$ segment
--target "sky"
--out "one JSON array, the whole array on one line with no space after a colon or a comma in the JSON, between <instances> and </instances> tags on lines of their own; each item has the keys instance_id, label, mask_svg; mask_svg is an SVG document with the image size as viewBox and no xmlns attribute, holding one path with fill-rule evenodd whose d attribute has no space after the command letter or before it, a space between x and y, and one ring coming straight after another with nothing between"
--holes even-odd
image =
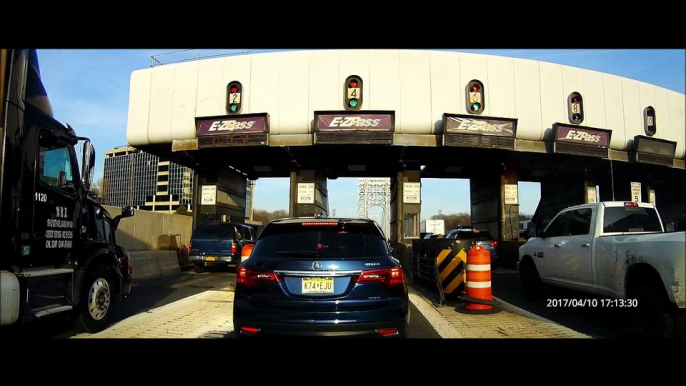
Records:
<instances>
[{"instance_id":1,"label":"sky","mask_svg":"<svg viewBox=\"0 0 686 386\"><path fill-rule=\"evenodd\" d=\"M103 151L127 145L126 132L128 113L130 75L133 71L150 67L154 58L162 62L243 51L239 49L202 50L161 49L37 49L42 78L57 120L73 127L78 135L90 138L97 150L95 182L103 177ZM449 51L474 53L542 61L602 72L649 83L685 94L686 49L510 49L469 49ZM446 180L422 179L422 220L437 214L469 213L469 181L462 179ZM338 216L357 217L357 178L339 178L328 181L329 209ZM287 178L262 178L257 180L255 187L254 208L271 211L288 208L288 194L289 182ZM519 182L520 214L533 214L540 198L540 189L537 183ZM265 49L249 50L250 55L273 51ZM380 215L380 208L370 209L370 215Z\"/></svg>"}]
</instances>

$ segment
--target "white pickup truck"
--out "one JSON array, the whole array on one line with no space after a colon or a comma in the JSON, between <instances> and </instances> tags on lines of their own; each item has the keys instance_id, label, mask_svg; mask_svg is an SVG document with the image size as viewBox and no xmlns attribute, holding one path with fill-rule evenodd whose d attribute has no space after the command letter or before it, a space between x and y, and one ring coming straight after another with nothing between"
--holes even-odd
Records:
<instances>
[{"instance_id":1,"label":"white pickup truck","mask_svg":"<svg viewBox=\"0 0 686 386\"><path fill-rule=\"evenodd\" d=\"M579 205L564 209L558 213L544 230L538 233L519 248L518 268L524 292L527 297L541 299L546 285L562 287L591 294L591 298L565 299L571 306L634 308L638 324L648 336L669 337L683 334L686 305L686 232L682 231L665 233L660 217L653 204L646 203L624 202L611 201Z\"/></svg>"}]
</instances>

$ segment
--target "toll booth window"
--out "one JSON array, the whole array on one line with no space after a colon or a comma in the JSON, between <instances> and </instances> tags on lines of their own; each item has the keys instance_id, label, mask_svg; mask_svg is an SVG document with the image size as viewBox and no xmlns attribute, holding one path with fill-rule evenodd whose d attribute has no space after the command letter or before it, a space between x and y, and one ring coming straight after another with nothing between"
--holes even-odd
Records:
<instances>
[{"instance_id":1,"label":"toll booth window","mask_svg":"<svg viewBox=\"0 0 686 386\"><path fill-rule=\"evenodd\" d=\"M419 238L419 213L405 213L403 220L403 232L404 238Z\"/></svg>"},{"instance_id":2,"label":"toll booth window","mask_svg":"<svg viewBox=\"0 0 686 386\"><path fill-rule=\"evenodd\" d=\"M71 192L74 192L74 184L72 172L72 166L69 149L58 145L52 146L40 146L39 154L38 171L40 181L48 185Z\"/></svg>"}]
</instances>

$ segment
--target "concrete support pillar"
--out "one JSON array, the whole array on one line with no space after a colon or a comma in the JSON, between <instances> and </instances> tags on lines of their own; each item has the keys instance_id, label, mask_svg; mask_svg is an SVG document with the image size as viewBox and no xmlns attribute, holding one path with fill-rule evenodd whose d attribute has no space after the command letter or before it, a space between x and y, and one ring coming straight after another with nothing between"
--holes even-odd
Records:
<instances>
[{"instance_id":1,"label":"concrete support pillar","mask_svg":"<svg viewBox=\"0 0 686 386\"><path fill-rule=\"evenodd\" d=\"M405 275L413 282L411 269L412 261L412 240L417 240L420 235L421 207L421 175L420 165L413 165L401 164L396 176L391 178L390 185L390 233L389 238L394 250L394 256L399 259L404 268Z\"/></svg>"},{"instance_id":2,"label":"concrete support pillar","mask_svg":"<svg viewBox=\"0 0 686 386\"><path fill-rule=\"evenodd\" d=\"M484 230L489 230L496 240L519 240L519 207L518 184L518 171L515 165L505 165L501 173L485 173L485 177L470 178L470 196L472 225L475 229Z\"/></svg>"},{"instance_id":3,"label":"concrete support pillar","mask_svg":"<svg viewBox=\"0 0 686 386\"><path fill-rule=\"evenodd\" d=\"M389 221L390 231L388 236L392 245L400 243L402 232L399 218L403 218L398 214L401 212L399 202L399 185L398 181L402 179L399 172L397 177L390 179L390 198Z\"/></svg>"},{"instance_id":4,"label":"concrete support pillar","mask_svg":"<svg viewBox=\"0 0 686 386\"><path fill-rule=\"evenodd\" d=\"M311 217L322 214L326 217L329 212L327 178L323 170L304 170L293 167L290 173L290 183L289 214L293 217Z\"/></svg>"},{"instance_id":5,"label":"concrete support pillar","mask_svg":"<svg viewBox=\"0 0 686 386\"><path fill-rule=\"evenodd\" d=\"M205 221L225 221L246 222L246 212L247 178L242 174L230 169L222 169L217 171L208 170L196 171L193 186L193 221L194 227Z\"/></svg>"},{"instance_id":6,"label":"concrete support pillar","mask_svg":"<svg viewBox=\"0 0 686 386\"><path fill-rule=\"evenodd\" d=\"M611 163L607 161L609 169L604 182L599 187L601 201L634 201L636 194L636 189L632 190L632 182L640 184L640 202L654 202L666 228L669 228L670 223L677 221L686 215L686 203L682 187L686 185L686 174L683 169L672 168L664 166L648 166L616 161Z\"/></svg>"},{"instance_id":7,"label":"concrete support pillar","mask_svg":"<svg viewBox=\"0 0 686 386\"><path fill-rule=\"evenodd\" d=\"M674 223L686 216L686 198L684 194L683 187L686 186L686 179L682 174L681 181L670 184L660 183L662 184L647 185L647 197L643 200L650 202L650 190L654 191L654 203L660 215L664 225L667 230L673 230ZM682 188L674 188L678 186Z\"/></svg>"},{"instance_id":8,"label":"concrete support pillar","mask_svg":"<svg viewBox=\"0 0 686 386\"><path fill-rule=\"evenodd\" d=\"M411 240L419 238L420 231L421 201L421 178L419 165L415 166L403 166L398 172L396 178L391 178L391 211L390 225L391 231L390 239L392 243L400 243L411 244Z\"/></svg>"},{"instance_id":9,"label":"concrete support pillar","mask_svg":"<svg viewBox=\"0 0 686 386\"><path fill-rule=\"evenodd\" d=\"M495 239L500 240L500 215L501 208L500 175L490 175L476 178L470 178L470 197L472 228L484 230L489 230Z\"/></svg>"},{"instance_id":10,"label":"concrete support pillar","mask_svg":"<svg viewBox=\"0 0 686 386\"><path fill-rule=\"evenodd\" d=\"M519 239L519 191L518 186L519 176L517 165L513 163L504 165L503 172L500 179L500 227L501 231L499 240L508 241L515 241Z\"/></svg>"},{"instance_id":11,"label":"concrete support pillar","mask_svg":"<svg viewBox=\"0 0 686 386\"><path fill-rule=\"evenodd\" d=\"M597 192L597 187L596 183L593 182L585 179L584 184L584 203L593 203L598 201Z\"/></svg>"},{"instance_id":12,"label":"concrete support pillar","mask_svg":"<svg viewBox=\"0 0 686 386\"><path fill-rule=\"evenodd\" d=\"M541 182L541 197L537 208L532 220L532 224L536 230L545 228L555 215L561 210L570 206L586 203L593 197L589 195L589 188L595 189L595 184L586 180L581 176L576 179L572 178L562 179L551 179Z\"/></svg>"}]
</instances>

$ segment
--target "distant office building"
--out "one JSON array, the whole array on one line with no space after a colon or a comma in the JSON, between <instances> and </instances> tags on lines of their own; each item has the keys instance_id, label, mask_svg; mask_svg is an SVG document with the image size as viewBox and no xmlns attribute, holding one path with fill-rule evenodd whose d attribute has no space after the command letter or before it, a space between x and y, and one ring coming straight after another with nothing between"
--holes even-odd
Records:
<instances>
[{"instance_id":1,"label":"distant office building","mask_svg":"<svg viewBox=\"0 0 686 386\"><path fill-rule=\"evenodd\" d=\"M104 152L104 177L101 186L101 193L104 205L121 206L130 205L138 209L173 213L178 207L183 206L188 210L192 211L192 188L194 174L192 169L177 164L169 161L161 160L156 156L132 147L125 146Z\"/></svg>"}]
</instances>

